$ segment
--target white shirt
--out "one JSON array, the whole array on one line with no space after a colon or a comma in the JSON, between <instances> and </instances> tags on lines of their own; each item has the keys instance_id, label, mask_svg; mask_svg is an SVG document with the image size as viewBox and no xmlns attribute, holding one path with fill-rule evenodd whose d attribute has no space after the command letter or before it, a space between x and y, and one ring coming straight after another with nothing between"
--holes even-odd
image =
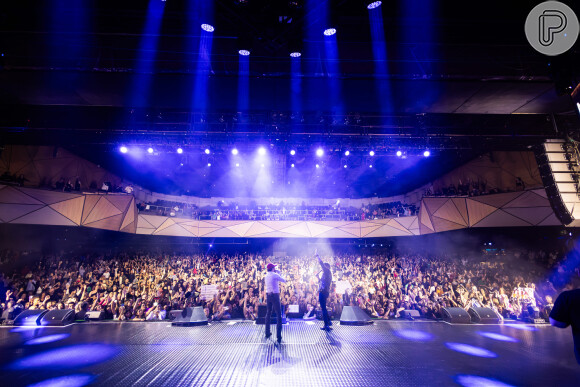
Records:
<instances>
[{"instance_id":1,"label":"white shirt","mask_svg":"<svg viewBox=\"0 0 580 387\"><path fill-rule=\"evenodd\" d=\"M266 293L280 293L278 282L286 282L286 280L277 273L273 272L275 271L269 271L265 276L265 289Z\"/></svg>"}]
</instances>

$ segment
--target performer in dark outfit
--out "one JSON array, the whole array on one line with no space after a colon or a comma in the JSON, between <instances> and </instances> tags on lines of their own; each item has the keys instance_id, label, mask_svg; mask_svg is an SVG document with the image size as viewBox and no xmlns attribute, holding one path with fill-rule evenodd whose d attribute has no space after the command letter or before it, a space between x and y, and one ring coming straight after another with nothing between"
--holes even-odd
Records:
<instances>
[{"instance_id":1,"label":"performer in dark outfit","mask_svg":"<svg viewBox=\"0 0 580 387\"><path fill-rule=\"evenodd\" d=\"M576 360L580 365L580 289L574 289L576 290L564 291L559 295L555 302L549 317L551 325L560 328L565 328L570 325L572 326L572 331L574 342L574 349Z\"/></svg>"},{"instance_id":2,"label":"performer in dark outfit","mask_svg":"<svg viewBox=\"0 0 580 387\"><path fill-rule=\"evenodd\" d=\"M322 272L318 273L319 279L319 300L322 311L324 322L324 327L320 329L328 331L332 330L331 326L332 324L328 315L326 304L330 292L330 288L332 281L332 275L329 263L324 263L316 252L315 254L322 268Z\"/></svg>"},{"instance_id":3,"label":"performer in dark outfit","mask_svg":"<svg viewBox=\"0 0 580 387\"><path fill-rule=\"evenodd\" d=\"M282 329L282 322L280 298L279 282L287 282L284 278L280 276L278 271L273 269L277 266L269 262L267 265L267 273L265 277L265 288L267 299L267 303L265 327L265 337L268 338L271 336L270 324L272 312L274 310L276 311L277 321L276 328L277 326L277 342L280 343L282 339L281 331Z\"/></svg>"}]
</instances>

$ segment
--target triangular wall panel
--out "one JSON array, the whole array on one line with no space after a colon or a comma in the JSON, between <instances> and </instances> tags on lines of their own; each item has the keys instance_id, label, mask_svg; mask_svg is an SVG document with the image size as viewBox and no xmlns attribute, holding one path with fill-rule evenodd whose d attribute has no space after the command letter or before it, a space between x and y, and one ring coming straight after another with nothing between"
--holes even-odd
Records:
<instances>
[{"instance_id":1,"label":"triangular wall panel","mask_svg":"<svg viewBox=\"0 0 580 387\"><path fill-rule=\"evenodd\" d=\"M554 213L553 213L550 215L537 226L558 226L562 225L562 222L558 220L558 219Z\"/></svg>"},{"instance_id":2,"label":"triangular wall panel","mask_svg":"<svg viewBox=\"0 0 580 387\"><path fill-rule=\"evenodd\" d=\"M223 227L204 235L206 237L230 238L235 238L239 236L234 232L229 229L230 228Z\"/></svg>"},{"instance_id":3,"label":"triangular wall panel","mask_svg":"<svg viewBox=\"0 0 580 387\"><path fill-rule=\"evenodd\" d=\"M438 209L448 201L449 201L449 198L424 198L423 201L422 205L426 206L430 214L431 214L435 213Z\"/></svg>"},{"instance_id":4,"label":"triangular wall panel","mask_svg":"<svg viewBox=\"0 0 580 387\"><path fill-rule=\"evenodd\" d=\"M10 223L27 224L48 225L69 226L73 226L77 225L74 222L60 214L48 206L44 206L38 210L16 219Z\"/></svg>"},{"instance_id":5,"label":"triangular wall panel","mask_svg":"<svg viewBox=\"0 0 580 387\"><path fill-rule=\"evenodd\" d=\"M169 227L175 224L175 223L172 218L166 218L164 222L156 229L155 234L156 234Z\"/></svg>"},{"instance_id":6,"label":"triangular wall panel","mask_svg":"<svg viewBox=\"0 0 580 387\"><path fill-rule=\"evenodd\" d=\"M137 219L138 227L139 228L145 228L156 229L156 227L155 227L148 222L142 215L138 215L138 221Z\"/></svg>"},{"instance_id":7,"label":"triangular wall panel","mask_svg":"<svg viewBox=\"0 0 580 387\"><path fill-rule=\"evenodd\" d=\"M119 211L124 212L129 204L133 198L132 195L127 195L123 194L109 195L104 195L103 197L117 208Z\"/></svg>"},{"instance_id":8,"label":"triangular wall panel","mask_svg":"<svg viewBox=\"0 0 580 387\"><path fill-rule=\"evenodd\" d=\"M356 237L361 237L361 227L359 223L350 223L338 228Z\"/></svg>"},{"instance_id":9,"label":"triangular wall panel","mask_svg":"<svg viewBox=\"0 0 580 387\"><path fill-rule=\"evenodd\" d=\"M191 233L179 224L174 224L170 226L169 226L158 232L155 232L156 235L179 236L190 237L196 236L195 235Z\"/></svg>"},{"instance_id":10,"label":"triangular wall panel","mask_svg":"<svg viewBox=\"0 0 580 387\"><path fill-rule=\"evenodd\" d=\"M269 233L275 231L274 229L267 226L260 222L254 222L253 224L248 230L245 234L245 236L255 236L257 235Z\"/></svg>"},{"instance_id":11,"label":"triangular wall panel","mask_svg":"<svg viewBox=\"0 0 580 387\"><path fill-rule=\"evenodd\" d=\"M253 221L247 221L237 224L228 226L228 228L238 236L243 237L241 236L245 236L246 232L251 228L254 223Z\"/></svg>"},{"instance_id":12,"label":"triangular wall panel","mask_svg":"<svg viewBox=\"0 0 580 387\"><path fill-rule=\"evenodd\" d=\"M297 221L270 221L272 222L268 222L268 226L273 229L278 231L295 225L301 222Z\"/></svg>"},{"instance_id":13,"label":"triangular wall panel","mask_svg":"<svg viewBox=\"0 0 580 387\"><path fill-rule=\"evenodd\" d=\"M81 225L81 220L84 203L85 200L84 195L73 199L52 204L50 207L71 220L78 225Z\"/></svg>"},{"instance_id":14,"label":"triangular wall panel","mask_svg":"<svg viewBox=\"0 0 580 387\"><path fill-rule=\"evenodd\" d=\"M334 228L324 233L317 236L319 238L353 238L353 235L350 233L340 229L341 228Z\"/></svg>"},{"instance_id":15,"label":"triangular wall panel","mask_svg":"<svg viewBox=\"0 0 580 387\"><path fill-rule=\"evenodd\" d=\"M545 189L541 188L543 189L538 189L530 191L532 192L547 199L547 194L545 190Z\"/></svg>"},{"instance_id":16,"label":"triangular wall panel","mask_svg":"<svg viewBox=\"0 0 580 387\"><path fill-rule=\"evenodd\" d=\"M416 217L414 216L408 216L404 217L401 217L395 218L397 222L404 226L404 227L408 229L410 228L412 223L416 220Z\"/></svg>"},{"instance_id":17,"label":"triangular wall panel","mask_svg":"<svg viewBox=\"0 0 580 387\"><path fill-rule=\"evenodd\" d=\"M432 220L433 224L435 228L435 231L439 232L443 232L453 230L462 229L467 227L464 225L453 222L434 216L433 215Z\"/></svg>"},{"instance_id":18,"label":"triangular wall panel","mask_svg":"<svg viewBox=\"0 0 580 387\"><path fill-rule=\"evenodd\" d=\"M432 231L434 231L432 223L426 207L423 205L424 201L422 202L420 209L420 224L424 226Z\"/></svg>"},{"instance_id":19,"label":"triangular wall panel","mask_svg":"<svg viewBox=\"0 0 580 387\"><path fill-rule=\"evenodd\" d=\"M7 187L0 191L0 203L28 204L44 205L44 203L34 198L29 196L22 192L12 187Z\"/></svg>"},{"instance_id":20,"label":"triangular wall panel","mask_svg":"<svg viewBox=\"0 0 580 387\"><path fill-rule=\"evenodd\" d=\"M465 226L467 225L459 211L452 200L448 200L445 204L440 207L436 212L432 214L435 218L436 217L443 219ZM434 222L433 217L432 220Z\"/></svg>"},{"instance_id":21,"label":"triangular wall panel","mask_svg":"<svg viewBox=\"0 0 580 387\"><path fill-rule=\"evenodd\" d=\"M167 218L162 216L148 215L139 215L140 218L142 218L155 228L156 228L160 227ZM140 224L139 227L143 227Z\"/></svg>"},{"instance_id":22,"label":"triangular wall panel","mask_svg":"<svg viewBox=\"0 0 580 387\"><path fill-rule=\"evenodd\" d=\"M534 225L540 223L550 215L553 211L551 207L521 208L518 207L514 208L504 208L503 211L504 211Z\"/></svg>"},{"instance_id":23,"label":"triangular wall panel","mask_svg":"<svg viewBox=\"0 0 580 387\"><path fill-rule=\"evenodd\" d=\"M404 236L411 235L411 233L407 230L403 231L399 229L391 227L392 226L387 225L383 225L383 226L376 230L366 235L365 237L385 237L400 236Z\"/></svg>"},{"instance_id":24,"label":"triangular wall panel","mask_svg":"<svg viewBox=\"0 0 580 387\"><path fill-rule=\"evenodd\" d=\"M306 224L309 230L309 232L312 237L316 237L321 234L322 234L331 230L336 227L329 226L325 224L316 223L310 222L306 222Z\"/></svg>"},{"instance_id":25,"label":"triangular wall panel","mask_svg":"<svg viewBox=\"0 0 580 387\"><path fill-rule=\"evenodd\" d=\"M480 202L474 201L470 199L467 199L466 202L469 213L469 226L473 226L487 216L497 210L496 208Z\"/></svg>"},{"instance_id":26,"label":"triangular wall panel","mask_svg":"<svg viewBox=\"0 0 580 387\"><path fill-rule=\"evenodd\" d=\"M509 227L530 226L530 223L524 221L512 215L507 213L502 210L498 210L484 218L479 222L474 225L474 227Z\"/></svg>"},{"instance_id":27,"label":"triangular wall panel","mask_svg":"<svg viewBox=\"0 0 580 387\"><path fill-rule=\"evenodd\" d=\"M301 237L311 237L310 232L308 228L305 223L306 222L300 222L292 226L279 230L279 231Z\"/></svg>"},{"instance_id":28,"label":"triangular wall panel","mask_svg":"<svg viewBox=\"0 0 580 387\"><path fill-rule=\"evenodd\" d=\"M106 218L90 223L83 225L87 227L110 230L115 231L119 231L121 223L123 219L123 214L119 214L114 216Z\"/></svg>"},{"instance_id":29,"label":"triangular wall panel","mask_svg":"<svg viewBox=\"0 0 580 387\"><path fill-rule=\"evenodd\" d=\"M360 237L364 237L382 227L382 226L383 225L366 222L361 224L360 233Z\"/></svg>"},{"instance_id":30,"label":"triangular wall panel","mask_svg":"<svg viewBox=\"0 0 580 387\"><path fill-rule=\"evenodd\" d=\"M28 188L18 188L23 192L32 197L46 204L51 204L76 198L83 197L83 195L79 195L70 193L66 193L57 191L52 191L36 189Z\"/></svg>"},{"instance_id":31,"label":"triangular wall panel","mask_svg":"<svg viewBox=\"0 0 580 387\"><path fill-rule=\"evenodd\" d=\"M136 210L134 202L134 200L132 200L125 214L123 221L121 225L121 230L124 230L127 226L135 221Z\"/></svg>"},{"instance_id":32,"label":"triangular wall panel","mask_svg":"<svg viewBox=\"0 0 580 387\"><path fill-rule=\"evenodd\" d=\"M469 217L465 198L452 198L451 200L455 205L462 217L464 221L463 224L468 225L469 223Z\"/></svg>"},{"instance_id":33,"label":"triangular wall panel","mask_svg":"<svg viewBox=\"0 0 580 387\"><path fill-rule=\"evenodd\" d=\"M100 199L100 195L85 195L85 201L83 210L82 221L84 223Z\"/></svg>"},{"instance_id":34,"label":"triangular wall panel","mask_svg":"<svg viewBox=\"0 0 580 387\"><path fill-rule=\"evenodd\" d=\"M139 228L139 226L136 230L136 234L149 235L151 235L153 233L154 229L148 228Z\"/></svg>"},{"instance_id":35,"label":"triangular wall panel","mask_svg":"<svg viewBox=\"0 0 580 387\"><path fill-rule=\"evenodd\" d=\"M386 224L389 226L397 229L406 233L409 233L409 230L399 223L398 223L396 219L392 219Z\"/></svg>"},{"instance_id":36,"label":"triangular wall panel","mask_svg":"<svg viewBox=\"0 0 580 387\"><path fill-rule=\"evenodd\" d=\"M198 230L198 236L201 237L202 237L220 229L219 227L199 227Z\"/></svg>"},{"instance_id":37,"label":"triangular wall panel","mask_svg":"<svg viewBox=\"0 0 580 387\"><path fill-rule=\"evenodd\" d=\"M522 192L511 192L507 193L495 194L490 195L486 195L471 197L470 200L474 200L498 208L500 208L516 198L522 194Z\"/></svg>"},{"instance_id":38,"label":"triangular wall panel","mask_svg":"<svg viewBox=\"0 0 580 387\"><path fill-rule=\"evenodd\" d=\"M20 204L0 204L0 219L4 222L10 222L13 220L42 208L45 205L39 204L34 205Z\"/></svg>"},{"instance_id":39,"label":"triangular wall panel","mask_svg":"<svg viewBox=\"0 0 580 387\"><path fill-rule=\"evenodd\" d=\"M194 236L198 236L199 234L199 229L196 222L196 224L190 224L180 223L179 226L183 228Z\"/></svg>"},{"instance_id":40,"label":"triangular wall panel","mask_svg":"<svg viewBox=\"0 0 580 387\"><path fill-rule=\"evenodd\" d=\"M87 224L103 219L121 214L121 212L112 204L103 197L101 198L94 207L89 216L85 219L83 223Z\"/></svg>"},{"instance_id":41,"label":"triangular wall panel","mask_svg":"<svg viewBox=\"0 0 580 387\"><path fill-rule=\"evenodd\" d=\"M529 191L510 202L506 204L505 208L520 207L545 207L550 206L548 199L534 193Z\"/></svg>"}]
</instances>

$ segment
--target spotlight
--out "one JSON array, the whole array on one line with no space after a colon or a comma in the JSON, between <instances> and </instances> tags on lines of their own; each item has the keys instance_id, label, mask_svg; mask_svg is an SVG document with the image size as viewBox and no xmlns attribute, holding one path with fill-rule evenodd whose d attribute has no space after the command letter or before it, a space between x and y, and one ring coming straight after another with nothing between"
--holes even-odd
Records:
<instances>
[{"instance_id":1,"label":"spotlight","mask_svg":"<svg viewBox=\"0 0 580 387\"><path fill-rule=\"evenodd\" d=\"M239 163L236 163L235 166L238 167L239 167Z\"/></svg>"},{"instance_id":2,"label":"spotlight","mask_svg":"<svg viewBox=\"0 0 580 387\"><path fill-rule=\"evenodd\" d=\"M337 32L335 28L329 28L324 30L324 35L327 36L331 36L335 34L337 33L335 32Z\"/></svg>"},{"instance_id":3,"label":"spotlight","mask_svg":"<svg viewBox=\"0 0 580 387\"><path fill-rule=\"evenodd\" d=\"M375 153L372 149L369 153L370 156L374 156L375 154Z\"/></svg>"},{"instance_id":4,"label":"spotlight","mask_svg":"<svg viewBox=\"0 0 580 387\"><path fill-rule=\"evenodd\" d=\"M295 164L291 164L291 168L294 168L295 166Z\"/></svg>"},{"instance_id":5,"label":"spotlight","mask_svg":"<svg viewBox=\"0 0 580 387\"><path fill-rule=\"evenodd\" d=\"M182 154L183 153L183 149L182 148L178 148L177 151L178 154Z\"/></svg>"},{"instance_id":6,"label":"spotlight","mask_svg":"<svg viewBox=\"0 0 580 387\"><path fill-rule=\"evenodd\" d=\"M428 157L430 156L430 152L429 150L425 150L423 154L425 156L423 157Z\"/></svg>"},{"instance_id":7,"label":"spotlight","mask_svg":"<svg viewBox=\"0 0 580 387\"><path fill-rule=\"evenodd\" d=\"M319 164L316 164L316 168L320 168Z\"/></svg>"},{"instance_id":8,"label":"spotlight","mask_svg":"<svg viewBox=\"0 0 580 387\"><path fill-rule=\"evenodd\" d=\"M261 165L262 169L264 166L263 162Z\"/></svg>"},{"instance_id":9,"label":"spotlight","mask_svg":"<svg viewBox=\"0 0 580 387\"><path fill-rule=\"evenodd\" d=\"M208 167L212 167L210 166L213 164L209 163L207 165Z\"/></svg>"},{"instance_id":10,"label":"spotlight","mask_svg":"<svg viewBox=\"0 0 580 387\"><path fill-rule=\"evenodd\" d=\"M294 151L296 150L291 150L290 153L293 157L294 156L296 152Z\"/></svg>"},{"instance_id":11,"label":"spotlight","mask_svg":"<svg viewBox=\"0 0 580 387\"><path fill-rule=\"evenodd\" d=\"M210 151L207 147L204 152L206 153L204 154L210 154Z\"/></svg>"},{"instance_id":12,"label":"spotlight","mask_svg":"<svg viewBox=\"0 0 580 387\"><path fill-rule=\"evenodd\" d=\"M346 169L347 167L346 163L343 167Z\"/></svg>"},{"instance_id":13,"label":"spotlight","mask_svg":"<svg viewBox=\"0 0 580 387\"><path fill-rule=\"evenodd\" d=\"M202 30L203 30L207 32L212 32L214 31L214 27L212 25L208 24L202 24L201 26Z\"/></svg>"},{"instance_id":14,"label":"spotlight","mask_svg":"<svg viewBox=\"0 0 580 387\"><path fill-rule=\"evenodd\" d=\"M121 146L119 149L121 153L125 153L124 154L128 152L128 148L125 146Z\"/></svg>"},{"instance_id":15,"label":"spotlight","mask_svg":"<svg viewBox=\"0 0 580 387\"><path fill-rule=\"evenodd\" d=\"M382 3L382 1L373 1L375 2L371 2L367 5L367 9L371 10L376 8L380 6Z\"/></svg>"},{"instance_id":16,"label":"spotlight","mask_svg":"<svg viewBox=\"0 0 580 387\"><path fill-rule=\"evenodd\" d=\"M322 157L324 154L324 150L322 148L318 148L320 149L317 149L316 154L318 157Z\"/></svg>"},{"instance_id":17,"label":"spotlight","mask_svg":"<svg viewBox=\"0 0 580 387\"><path fill-rule=\"evenodd\" d=\"M147 150L148 153L151 154L154 152L153 148L149 147Z\"/></svg>"},{"instance_id":18,"label":"spotlight","mask_svg":"<svg viewBox=\"0 0 580 387\"><path fill-rule=\"evenodd\" d=\"M244 56L248 56L250 55L250 51L248 50L242 49L238 51L240 53L238 54Z\"/></svg>"},{"instance_id":19,"label":"spotlight","mask_svg":"<svg viewBox=\"0 0 580 387\"><path fill-rule=\"evenodd\" d=\"M292 52L291 54L290 52L290 57L295 58L301 57L301 53L299 52Z\"/></svg>"},{"instance_id":20,"label":"spotlight","mask_svg":"<svg viewBox=\"0 0 580 387\"><path fill-rule=\"evenodd\" d=\"M234 149L233 148L231 152L233 155L237 155L238 154L238 150L235 148Z\"/></svg>"},{"instance_id":21,"label":"spotlight","mask_svg":"<svg viewBox=\"0 0 580 387\"><path fill-rule=\"evenodd\" d=\"M402 151L398 150L396 153L396 155L397 157L401 157L402 155Z\"/></svg>"},{"instance_id":22,"label":"spotlight","mask_svg":"<svg viewBox=\"0 0 580 387\"><path fill-rule=\"evenodd\" d=\"M260 147L258 150L258 154L263 156L264 155L266 154L266 149L264 147Z\"/></svg>"},{"instance_id":23,"label":"spotlight","mask_svg":"<svg viewBox=\"0 0 580 387\"><path fill-rule=\"evenodd\" d=\"M349 156L350 154L351 153L347 150L347 152L346 150L344 154L346 155L344 156Z\"/></svg>"},{"instance_id":24,"label":"spotlight","mask_svg":"<svg viewBox=\"0 0 580 387\"><path fill-rule=\"evenodd\" d=\"M369 164L369 168L373 168L373 167L372 163L370 166Z\"/></svg>"}]
</instances>

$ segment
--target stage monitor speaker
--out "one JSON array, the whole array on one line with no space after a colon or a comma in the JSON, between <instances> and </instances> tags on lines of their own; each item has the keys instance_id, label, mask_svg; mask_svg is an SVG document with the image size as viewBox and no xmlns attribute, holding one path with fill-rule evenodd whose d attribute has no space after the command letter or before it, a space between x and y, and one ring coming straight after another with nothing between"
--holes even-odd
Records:
<instances>
[{"instance_id":1,"label":"stage monitor speaker","mask_svg":"<svg viewBox=\"0 0 580 387\"><path fill-rule=\"evenodd\" d=\"M372 324L372 320L360 307L356 306L344 306L342 312L340 319L340 325L352 325L356 326Z\"/></svg>"},{"instance_id":2,"label":"stage monitor speaker","mask_svg":"<svg viewBox=\"0 0 580 387\"><path fill-rule=\"evenodd\" d=\"M500 321L500 319L496 312L490 308L475 307L469 309L468 312L470 316L473 323L486 324L498 324Z\"/></svg>"},{"instance_id":3,"label":"stage monitor speaker","mask_svg":"<svg viewBox=\"0 0 580 387\"><path fill-rule=\"evenodd\" d=\"M169 320L174 320L182 314L183 310L171 310L170 312L169 310L168 316Z\"/></svg>"},{"instance_id":4,"label":"stage monitor speaker","mask_svg":"<svg viewBox=\"0 0 580 387\"><path fill-rule=\"evenodd\" d=\"M85 317L86 319L92 321L96 321L103 320L104 318L104 311L87 311Z\"/></svg>"},{"instance_id":5,"label":"stage monitor speaker","mask_svg":"<svg viewBox=\"0 0 580 387\"><path fill-rule=\"evenodd\" d=\"M42 317L40 321L40 325L45 326L63 326L72 324L74 322L75 314L74 310L70 309L64 309L60 310L56 308L55 310L51 310L46 313Z\"/></svg>"},{"instance_id":6,"label":"stage monitor speaker","mask_svg":"<svg viewBox=\"0 0 580 387\"><path fill-rule=\"evenodd\" d=\"M47 310L31 310L27 309L29 310L24 310L16 317L14 321L14 325L19 326L40 326L40 321L43 316L49 311Z\"/></svg>"},{"instance_id":7,"label":"stage monitor speaker","mask_svg":"<svg viewBox=\"0 0 580 387\"><path fill-rule=\"evenodd\" d=\"M467 324L471 323L471 319L469 313L462 308L456 307L448 307L443 309L443 320L450 323L457 324Z\"/></svg>"},{"instance_id":8,"label":"stage monitor speaker","mask_svg":"<svg viewBox=\"0 0 580 387\"><path fill-rule=\"evenodd\" d=\"M411 319L420 318L420 314L419 311L415 310L405 310L400 313L401 318L406 319Z\"/></svg>"},{"instance_id":9,"label":"stage monitor speaker","mask_svg":"<svg viewBox=\"0 0 580 387\"><path fill-rule=\"evenodd\" d=\"M183 309L172 322L172 326L194 326L207 325L208 323L207 317L205 315L204 308L200 306L195 307L188 307Z\"/></svg>"},{"instance_id":10,"label":"stage monitor speaker","mask_svg":"<svg viewBox=\"0 0 580 387\"><path fill-rule=\"evenodd\" d=\"M259 305L258 308L258 315L256 319L256 324L260 325L264 325L266 316L267 306L265 305ZM271 324L276 324L277 322L277 317L276 312L274 309L272 312L270 323L271 321ZM286 324L287 321L286 316L283 309L283 305L281 305L281 310L282 324Z\"/></svg>"}]
</instances>

